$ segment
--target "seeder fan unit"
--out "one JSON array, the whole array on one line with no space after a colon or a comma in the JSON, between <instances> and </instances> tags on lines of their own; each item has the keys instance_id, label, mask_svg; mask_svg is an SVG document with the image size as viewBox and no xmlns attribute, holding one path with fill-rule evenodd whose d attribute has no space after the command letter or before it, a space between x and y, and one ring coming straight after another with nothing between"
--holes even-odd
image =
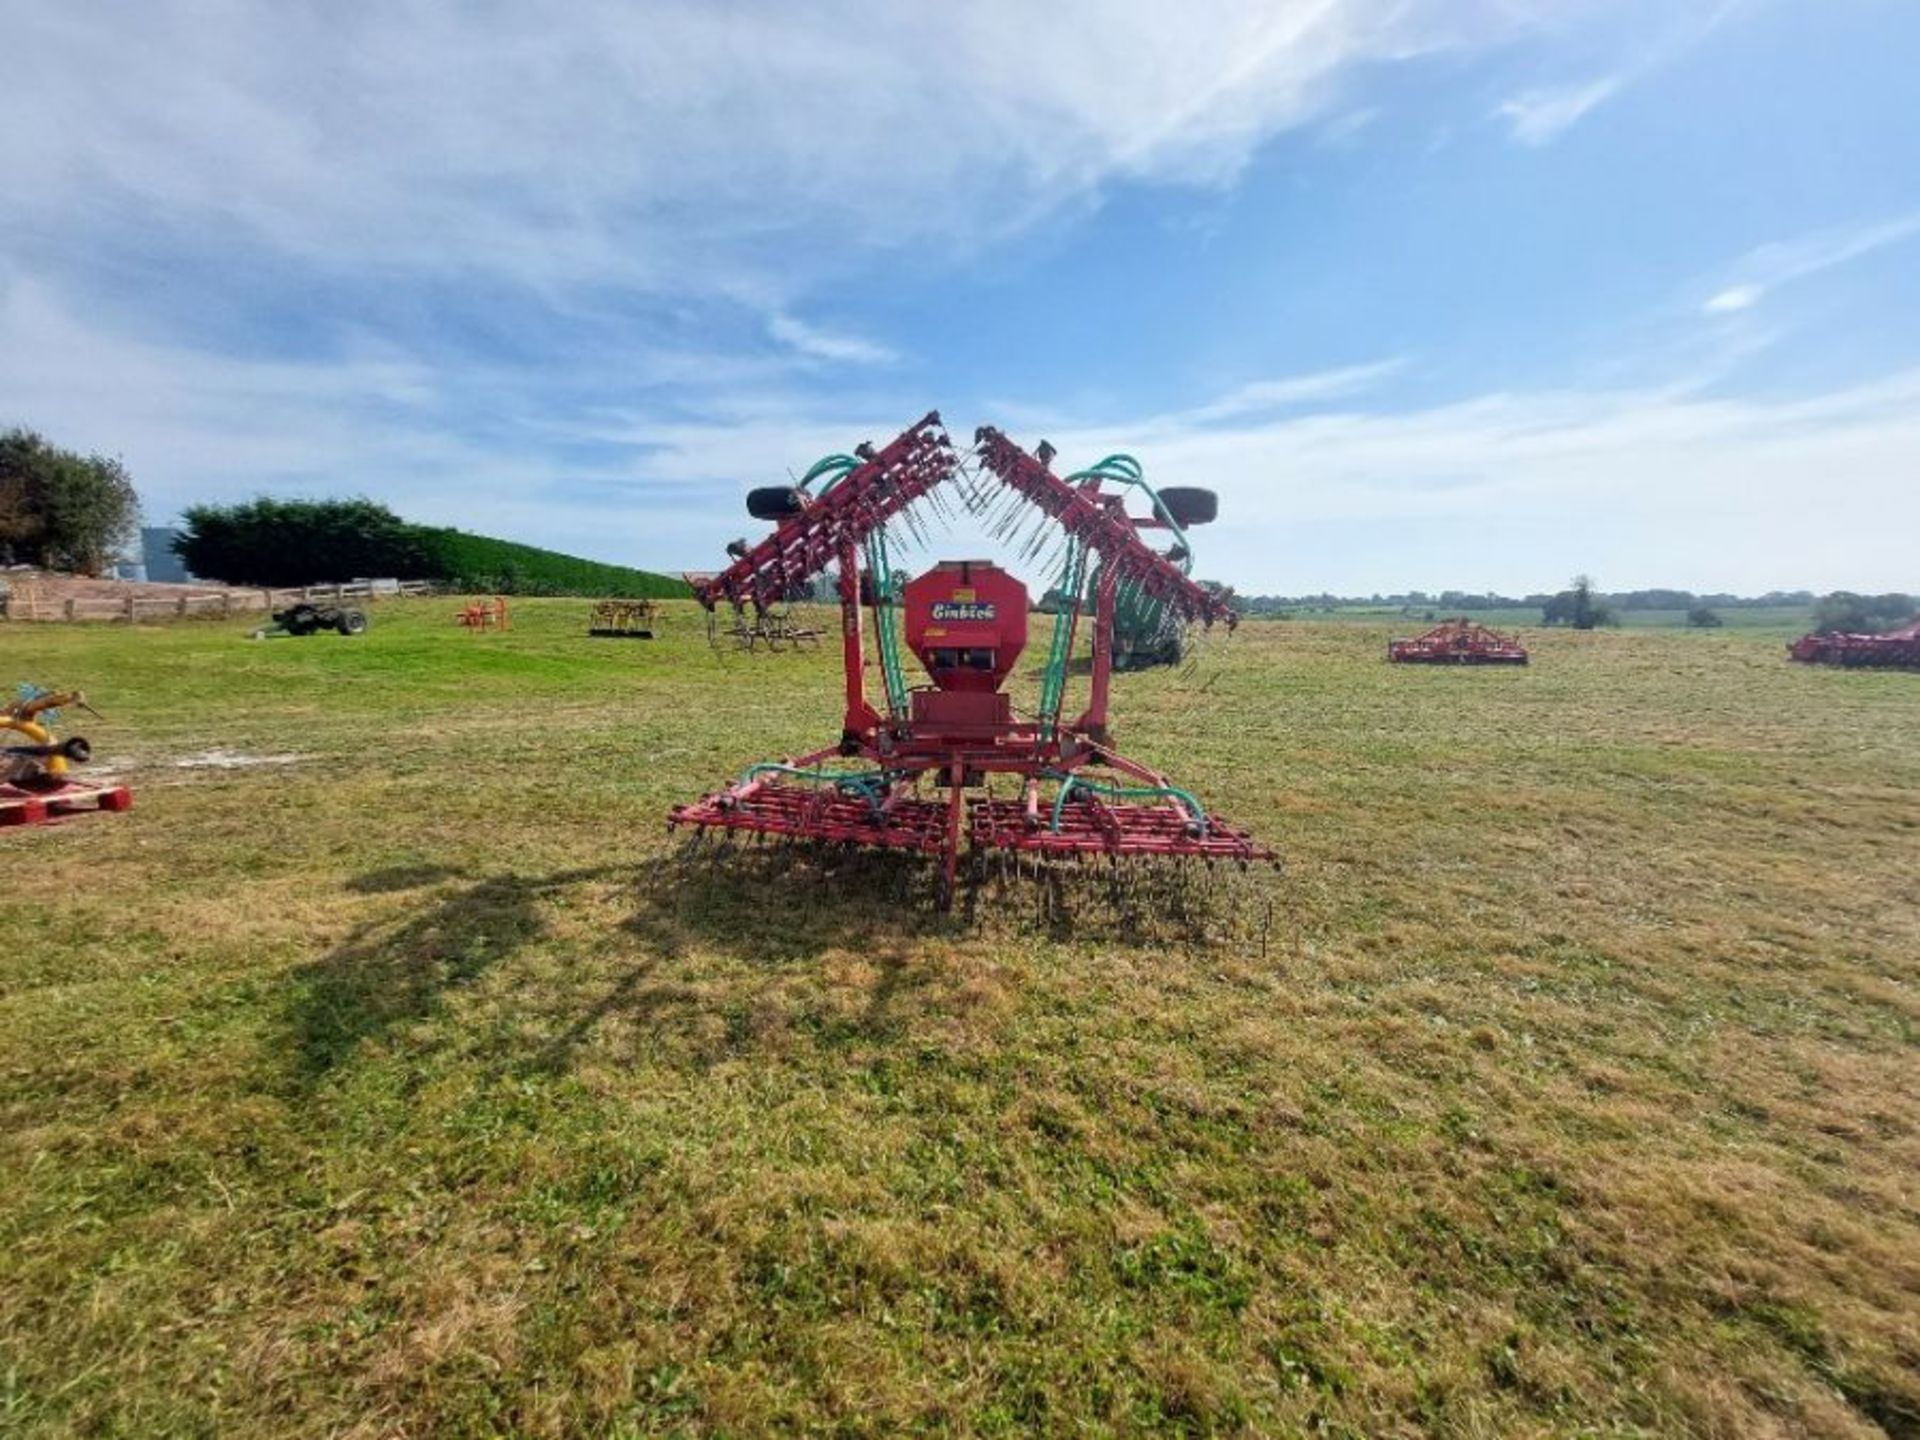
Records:
<instances>
[{"instance_id":1,"label":"seeder fan unit","mask_svg":"<svg viewBox=\"0 0 1920 1440\"><path fill-rule=\"evenodd\" d=\"M755 764L724 789L672 811L669 824L927 853L940 858L942 903L950 902L964 838L973 849L1043 856L1271 861L1273 854L1154 770L1111 748L1108 719L1116 608L1124 602L1150 600L1191 624L1238 623L1224 596L1192 581L1173 557L1149 547L1141 533L1212 519L1212 492L1149 488L1127 456L1063 478L1050 471L1051 447L1031 456L991 426L977 431L975 451L963 462L934 412L884 447L821 461L795 486L755 490L748 509L778 526L757 545L735 544L733 565L695 590L704 607L775 604L828 566L837 564L846 705L839 742L798 757ZM1029 593L1023 582L990 560L945 561L902 585L889 565L886 531L891 522L915 526L911 506L942 503L935 491L952 481L968 509L1005 533L1026 514L1048 527L1064 536L1062 571L1037 714L1017 712L1004 686L1029 641ZM1071 719L1064 708L1067 674L1082 616L1093 626L1090 692L1085 710ZM866 692L866 635L870 619L884 692L878 705ZM1151 513L1133 517L1108 483L1143 491ZM909 686L900 643L901 633L931 683Z\"/></svg>"}]
</instances>

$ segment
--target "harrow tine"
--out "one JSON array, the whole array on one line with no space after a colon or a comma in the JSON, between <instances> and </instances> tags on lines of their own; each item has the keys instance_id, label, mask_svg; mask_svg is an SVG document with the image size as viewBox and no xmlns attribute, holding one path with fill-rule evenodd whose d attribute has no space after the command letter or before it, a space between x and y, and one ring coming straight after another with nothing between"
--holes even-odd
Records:
<instances>
[{"instance_id":1,"label":"harrow tine","mask_svg":"<svg viewBox=\"0 0 1920 1440\"><path fill-rule=\"evenodd\" d=\"M925 547L928 542L927 533L923 526L923 518L917 511L916 507L910 507L902 512L902 518L917 547Z\"/></svg>"},{"instance_id":2,"label":"harrow tine","mask_svg":"<svg viewBox=\"0 0 1920 1440\"><path fill-rule=\"evenodd\" d=\"M991 506L983 519L991 537L1000 538L1006 533L1016 513L1016 508L1011 497L1002 497L999 502Z\"/></svg>"},{"instance_id":3,"label":"harrow tine","mask_svg":"<svg viewBox=\"0 0 1920 1440\"><path fill-rule=\"evenodd\" d=\"M1023 561L1031 562L1036 554L1048 543L1052 534L1051 528L1044 524L1036 524L1032 529L1022 556Z\"/></svg>"},{"instance_id":4,"label":"harrow tine","mask_svg":"<svg viewBox=\"0 0 1920 1440\"><path fill-rule=\"evenodd\" d=\"M1015 544L1020 548L1023 560L1030 558L1032 548L1036 539L1044 535L1047 523L1037 512L1029 511L1022 515L1016 534Z\"/></svg>"}]
</instances>

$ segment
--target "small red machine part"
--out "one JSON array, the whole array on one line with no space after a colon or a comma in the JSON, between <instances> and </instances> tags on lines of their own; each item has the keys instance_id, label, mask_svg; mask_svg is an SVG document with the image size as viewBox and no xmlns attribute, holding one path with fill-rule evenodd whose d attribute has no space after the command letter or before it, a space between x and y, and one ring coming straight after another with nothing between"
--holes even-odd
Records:
<instances>
[{"instance_id":1,"label":"small red machine part","mask_svg":"<svg viewBox=\"0 0 1920 1440\"><path fill-rule=\"evenodd\" d=\"M1790 644L1788 648L1790 658L1800 662L1864 668L1888 668L1920 670L1920 617L1913 622L1895 631L1879 634L1839 633L1811 633Z\"/></svg>"},{"instance_id":2,"label":"small red machine part","mask_svg":"<svg viewBox=\"0 0 1920 1440\"><path fill-rule=\"evenodd\" d=\"M490 600L470 603L456 613L456 622L465 628L474 630L489 629L504 630L510 628L510 611L507 599L503 596L497 596Z\"/></svg>"},{"instance_id":3,"label":"small red machine part","mask_svg":"<svg viewBox=\"0 0 1920 1440\"><path fill-rule=\"evenodd\" d=\"M1460 665L1510 664L1526 665L1529 659L1528 653L1517 639L1465 618L1448 619L1417 638L1392 640L1388 647L1388 659L1395 663L1449 664Z\"/></svg>"}]
</instances>

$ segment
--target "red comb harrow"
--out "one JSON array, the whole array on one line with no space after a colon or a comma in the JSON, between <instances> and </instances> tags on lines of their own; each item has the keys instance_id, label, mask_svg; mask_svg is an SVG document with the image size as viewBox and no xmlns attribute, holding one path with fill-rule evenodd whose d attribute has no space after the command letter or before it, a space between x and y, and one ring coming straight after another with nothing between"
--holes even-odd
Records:
<instances>
[{"instance_id":1,"label":"red comb harrow","mask_svg":"<svg viewBox=\"0 0 1920 1440\"><path fill-rule=\"evenodd\" d=\"M1068 478L1053 474L1045 445L1036 459L990 426L978 430L972 464L963 464L936 411L886 445L824 460L796 487L754 491L748 508L777 525L759 544L733 546L734 564L695 590L701 604L777 604L831 564L838 567L846 708L839 744L790 760L752 765L731 785L671 812L670 825L917 852L941 857L941 903L950 903L964 837L975 852L1271 862L1273 853L1150 768L1121 755L1107 743L1115 606L1123 595L1151 597L1186 623L1238 623L1224 595L1197 584L1142 534L1212 516L1209 492L1153 492L1132 468L1101 466ZM915 507L941 504L938 489L953 480L970 510L1008 526L1035 512L1064 539L1065 568L1037 715L1016 715L1003 685L1026 645L1029 609L1026 585L991 561L946 561L901 586L892 578L885 539L890 524L916 528ZM1066 674L1088 589L1092 591L1092 671L1088 705L1076 718L1063 719ZM1147 492L1151 512L1137 518L1103 485L1118 478ZM867 625L871 625L886 693L877 706L866 692ZM909 688L900 654L901 632L931 683ZM1180 517L1170 499L1198 495L1206 498L1205 515Z\"/></svg>"}]
</instances>

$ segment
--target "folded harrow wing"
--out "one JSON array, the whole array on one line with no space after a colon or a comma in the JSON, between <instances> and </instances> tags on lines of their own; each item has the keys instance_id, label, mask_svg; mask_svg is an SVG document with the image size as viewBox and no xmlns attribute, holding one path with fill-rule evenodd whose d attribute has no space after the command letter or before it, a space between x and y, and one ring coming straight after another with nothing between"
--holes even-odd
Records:
<instances>
[{"instance_id":1,"label":"folded harrow wing","mask_svg":"<svg viewBox=\"0 0 1920 1440\"><path fill-rule=\"evenodd\" d=\"M1398 663L1480 665L1491 664L1528 664L1529 654L1517 639L1465 618L1448 619L1416 638L1389 641L1388 660Z\"/></svg>"},{"instance_id":2,"label":"folded harrow wing","mask_svg":"<svg viewBox=\"0 0 1920 1440\"><path fill-rule=\"evenodd\" d=\"M1049 447L1032 456L990 426L977 431L974 452L962 459L934 412L884 447L823 459L795 486L754 490L748 501L753 516L778 522L765 540L732 546L733 565L695 587L702 605L771 607L829 566L837 566L845 706L839 741L798 757L754 764L726 788L673 810L669 824L921 852L940 859L943 903L951 900L961 850L1053 856L1159 857L1238 861L1273 860L1272 853L1155 771L1118 753L1110 744L1108 716L1116 608L1149 600L1188 624L1238 623L1225 598L1187 578L1176 557L1153 549L1141 534L1213 518L1208 491L1152 491L1126 456L1064 478L1051 472ZM903 583L888 561L889 526L920 533L917 509L941 510L945 486L1001 538L1025 515L1042 517L1025 553L1034 554L1053 532L1063 561L1037 713L1016 713L1004 686L1028 641L1028 587L992 561L944 561ZM1092 624L1090 693L1078 716L1065 709L1067 673L1081 623ZM1132 517L1109 483L1145 492L1149 515ZM869 624L883 693L870 698L866 679ZM931 683L909 685L902 638Z\"/></svg>"}]
</instances>

